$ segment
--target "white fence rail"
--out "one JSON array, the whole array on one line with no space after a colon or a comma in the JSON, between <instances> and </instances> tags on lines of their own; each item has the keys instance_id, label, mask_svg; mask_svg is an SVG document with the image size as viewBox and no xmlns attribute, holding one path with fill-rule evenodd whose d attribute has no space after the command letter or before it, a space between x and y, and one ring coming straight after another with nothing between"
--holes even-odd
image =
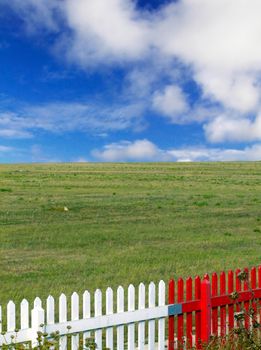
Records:
<instances>
[{"instance_id":1,"label":"white fence rail","mask_svg":"<svg viewBox=\"0 0 261 350\"><path fill-rule=\"evenodd\" d=\"M58 331L60 335L60 350L67 350L68 335L71 335L71 350L78 350L80 340L83 336L83 341L94 334L94 339L98 350L105 348L121 350L126 349L130 350L147 348L149 350L164 350L166 341L165 330L165 319L168 315L168 306L165 302L165 283L160 281L157 288L152 281L147 288L141 283L136 291L134 286L130 285L126 291L120 286L117 290L115 297L112 288L107 288L104 298L100 289L94 292L94 304L89 292L85 290L81 301L77 293L72 293L70 304L64 294L60 296L57 304L52 296L48 297L44 306L40 298L36 298L31 312L28 301L24 299L20 305L20 310L16 310L16 306L11 300L7 305L5 319L0 306L0 345L24 342L32 342L32 346L36 345L37 331L43 331L49 334ZM68 317L69 308L72 314Z\"/></svg>"}]
</instances>

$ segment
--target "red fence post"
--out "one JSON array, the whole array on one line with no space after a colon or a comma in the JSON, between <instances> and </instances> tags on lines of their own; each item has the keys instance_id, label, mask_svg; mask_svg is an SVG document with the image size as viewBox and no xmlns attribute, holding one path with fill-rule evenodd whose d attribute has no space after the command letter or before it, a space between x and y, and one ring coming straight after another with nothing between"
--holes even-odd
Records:
<instances>
[{"instance_id":1,"label":"red fence post","mask_svg":"<svg viewBox=\"0 0 261 350\"><path fill-rule=\"evenodd\" d=\"M209 342L211 333L211 287L210 282L206 279L204 279L201 284L201 341L203 344L207 344Z\"/></svg>"}]
</instances>

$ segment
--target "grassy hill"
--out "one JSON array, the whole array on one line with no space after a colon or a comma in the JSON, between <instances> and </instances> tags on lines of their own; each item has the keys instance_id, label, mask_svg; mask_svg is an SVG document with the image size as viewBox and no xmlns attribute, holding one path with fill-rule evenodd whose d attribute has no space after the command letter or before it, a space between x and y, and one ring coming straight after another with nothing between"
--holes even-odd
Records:
<instances>
[{"instance_id":1,"label":"grassy hill","mask_svg":"<svg viewBox=\"0 0 261 350\"><path fill-rule=\"evenodd\" d=\"M113 164L64 164L0 165L0 303L4 303L11 298L18 301L25 297L31 300L34 296L46 297L49 293L55 296L63 292L68 294L75 290L80 292L86 289L92 290L109 286L134 284L173 277L193 275L218 270L254 265L261 262L261 163L167 163Z\"/></svg>"}]
</instances>

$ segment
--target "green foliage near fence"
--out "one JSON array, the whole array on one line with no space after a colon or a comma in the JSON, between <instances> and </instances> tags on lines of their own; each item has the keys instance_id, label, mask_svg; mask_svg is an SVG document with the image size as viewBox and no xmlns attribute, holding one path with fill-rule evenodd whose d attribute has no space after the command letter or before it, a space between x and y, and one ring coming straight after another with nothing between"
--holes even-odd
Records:
<instances>
[{"instance_id":1,"label":"green foliage near fence","mask_svg":"<svg viewBox=\"0 0 261 350\"><path fill-rule=\"evenodd\" d=\"M261 162L240 163L189 163L69 164L0 165L0 301L2 305L11 298L19 302L24 296L30 300L35 296L46 297L49 293L56 296L62 292L82 291L141 282L155 281L172 277L192 275L219 270L260 264L261 238Z\"/></svg>"}]
</instances>

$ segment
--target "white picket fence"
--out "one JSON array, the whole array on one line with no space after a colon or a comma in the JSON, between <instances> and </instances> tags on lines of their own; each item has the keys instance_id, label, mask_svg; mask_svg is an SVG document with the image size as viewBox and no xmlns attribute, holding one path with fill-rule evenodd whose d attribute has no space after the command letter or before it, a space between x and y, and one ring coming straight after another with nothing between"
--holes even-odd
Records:
<instances>
[{"instance_id":1,"label":"white picket fence","mask_svg":"<svg viewBox=\"0 0 261 350\"><path fill-rule=\"evenodd\" d=\"M59 304L58 320L55 319L55 301L52 295L48 297L44 307L40 298L36 298L30 314L28 301L24 299L20 305L20 312L16 309L16 305L11 301L7 304L6 319L3 318L1 306L0 310L0 345L25 342L32 342L33 346L37 345L36 340L38 331L43 331L49 334L59 330L60 337L60 350L67 350L68 335L72 335L71 340L71 350L78 350L80 337L83 337L83 341L94 333L94 338L98 350L105 348L121 350L125 349L132 350L136 348L152 350L156 349L164 350L166 342L165 327L165 319L168 315L168 306L165 302L166 288L164 281L160 281L157 288L152 281L147 289L142 282L138 287L138 292L132 284L127 288L127 301L125 297L125 290L120 286L117 290L115 304L113 289L107 288L105 295L105 304L103 304L103 298L101 290L96 290L94 294L94 306L90 293L85 290L81 303L78 293L72 293L70 306L64 293L59 298ZM68 314L69 305L71 312L70 318ZM2 329L2 324L6 324L6 329Z\"/></svg>"}]
</instances>

